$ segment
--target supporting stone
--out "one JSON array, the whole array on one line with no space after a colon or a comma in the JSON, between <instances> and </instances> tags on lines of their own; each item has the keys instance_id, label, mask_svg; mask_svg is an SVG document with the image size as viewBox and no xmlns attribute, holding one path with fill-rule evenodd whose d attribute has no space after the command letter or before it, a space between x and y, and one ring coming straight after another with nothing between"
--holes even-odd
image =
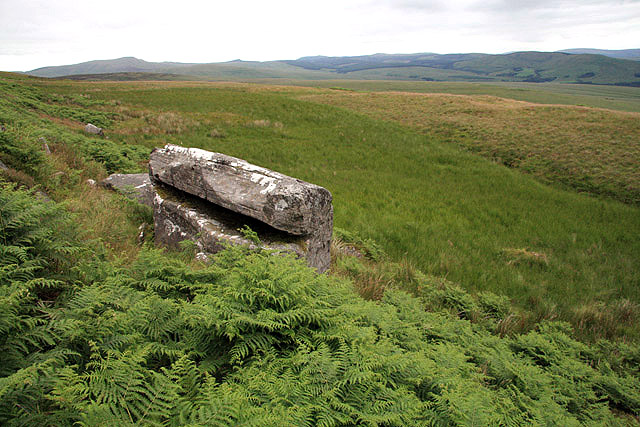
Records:
<instances>
[{"instance_id":1,"label":"supporting stone","mask_svg":"<svg viewBox=\"0 0 640 427\"><path fill-rule=\"evenodd\" d=\"M273 228L257 220L237 213L164 185L157 182L154 186L154 222L156 243L176 248L180 242L187 239L195 242L200 252L211 253L219 252L228 244L243 245L255 250L259 246L253 241L247 238L239 230L246 225L256 232L260 240L260 247L282 253L290 253L300 258L305 258L308 265L324 272L329 265L319 248L316 236L296 236Z\"/></svg>"}]
</instances>

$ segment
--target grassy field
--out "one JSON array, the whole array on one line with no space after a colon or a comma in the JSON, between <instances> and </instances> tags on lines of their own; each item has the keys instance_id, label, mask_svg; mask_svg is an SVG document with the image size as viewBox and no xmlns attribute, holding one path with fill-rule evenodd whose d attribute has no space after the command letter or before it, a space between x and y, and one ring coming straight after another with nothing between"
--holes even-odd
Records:
<instances>
[{"instance_id":1,"label":"grassy field","mask_svg":"<svg viewBox=\"0 0 640 427\"><path fill-rule=\"evenodd\" d=\"M425 134L483 156L501 164L522 170L547 183L561 184L580 192L605 195L632 204L640 204L640 114L574 107L535 104L508 100L495 97L433 94L381 93L357 93L335 91L329 94L307 95L304 99L330 104L365 113L376 118L405 124Z\"/></svg>"},{"instance_id":2,"label":"grassy field","mask_svg":"<svg viewBox=\"0 0 640 427\"><path fill-rule=\"evenodd\" d=\"M436 93L463 95L486 95L522 101L544 104L556 104L593 107L632 112L640 112L640 88L603 85L565 84L552 83L490 82L481 83L459 82L423 82L368 80L319 80L313 81L273 79L254 79L253 83L280 85L286 84L296 86L326 88L340 88L357 91L374 92L391 92Z\"/></svg>"},{"instance_id":3,"label":"grassy field","mask_svg":"<svg viewBox=\"0 0 640 427\"><path fill-rule=\"evenodd\" d=\"M46 92L77 96L82 94L107 103L103 108L119 116L106 130L111 141L150 148L171 143L223 152L326 187L334 194L335 224L379 243L393 260L409 263L429 274L448 278L475 292L488 290L509 296L531 319L556 318L570 320L586 337L609 336L638 338L637 318L640 299L640 242L634 238L640 231L640 215L637 207L544 185L532 177L462 150L450 143L452 136L445 133L447 126L435 123L438 117L416 129L391 122L390 118L405 122L395 115L418 111L426 97L395 94L354 94L342 91L235 84L181 83L90 83L42 82ZM517 132L517 127L506 125L494 130L499 118L518 123L524 113L533 115L527 119L546 132L543 142L532 129L521 145L533 148L544 142L563 138L572 128L576 132L622 135L627 145L637 147L636 116L582 108L538 107L484 97L448 97L434 97L446 107L438 118L447 118L456 140L460 135L459 121L468 126L466 141L481 142L493 132ZM599 142L605 154L602 167L617 166L624 176L630 173L619 160L615 140L605 138ZM590 161L593 154L583 152L578 161ZM347 108L367 110L367 116ZM488 105L495 111L480 114ZM616 155L608 163L606 153ZM580 120L585 127L574 126Z\"/></svg>"},{"instance_id":4,"label":"grassy field","mask_svg":"<svg viewBox=\"0 0 640 427\"><path fill-rule=\"evenodd\" d=\"M638 284L638 207L551 187L408 126L300 98L330 94L335 91L252 85L160 82L95 84L48 81L0 73L0 353L0 424L65 426L202 425L448 426L509 425L637 425L640 414L640 368ZM146 170L150 149L168 142L219 150L324 185L334 193L336 214L330 275L318 275L299 260L238 246L217 253L210 264L195 260L195 246L186 242L177 250L154 248L151 209L92 183L114 172L126 173ZM82 132L87 121L105 128L104 138Z\"/></svg>"}]
</instances>

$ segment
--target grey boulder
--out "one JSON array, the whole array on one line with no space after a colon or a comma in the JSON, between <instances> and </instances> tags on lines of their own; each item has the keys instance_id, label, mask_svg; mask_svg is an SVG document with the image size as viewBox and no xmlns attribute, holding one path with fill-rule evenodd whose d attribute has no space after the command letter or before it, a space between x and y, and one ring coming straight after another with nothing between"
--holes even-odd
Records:
<instances>
[{"instance_id":1,"label":"grey boulder","mask_svg":"<svg viewBox=\"0 0 640 427\"><path fill-rule=\"evenodd\" d=\"M243 245L252 249L265 249L273 251L277 254L292 254L296 257L306 259L307 264L323 273L329 266L328 245L325 251L321 251L316 241L317 235L297 236L273 228L261 222L213 204L199 198L158 183L154 187L154 226L156 243L175 248L179 247L179 243L184 240L191 240L195 242L199 253L217 253L228 245ZM247 226L258 235L259 242L247 238L239 229Z\"/></svg>"},{"instance_id":2,"label":"grey boulder","mask_svg":"<svg viewBox=\"0 0 640 427\"><path fill-rule=\"evenodd\" d=\"M239 213L255 218L277 229L296 235L315 233L319 228L332 227L332 197L330 192L322 187L293 178L265 168L250 164L243 160L222 154L210 152L195 148L187 148L168 144L163 149L155 149L151 154L149 165L151 178Z\"/></svg>"},{"instance_id":3,"label":"grey boulder","mask_svg":"<svg viewBox=\"0 0 640 427\"><path fill-rule=\"evenodd\" d=\"M332 193L322 187L296 179L224 154L210 152L199 149L168 145L152 152L149 164L150 175L156 191L154 198L154 213L156 240L161 243L175 246L176 240L195 239L205 252L218 252L225 242L252 245L237 229L244 224L249 225L259 236L266 247L279 251L295 253L299 257L306 258L307 264L323 273L330 266L330 246L333 227Z\"/></svg>"},{"instance_id":4,"label":"grey boulder","mask_svg":"<svg viewBox=\"0 0 640 427\"><path fill-rule=\"evenodd\" d=\"M104 136L104 132L102 128L96 126L90 123L89 123L85 126L84 130L86 133L93 134L101 136Z\"/></svg>"}]
</instances>

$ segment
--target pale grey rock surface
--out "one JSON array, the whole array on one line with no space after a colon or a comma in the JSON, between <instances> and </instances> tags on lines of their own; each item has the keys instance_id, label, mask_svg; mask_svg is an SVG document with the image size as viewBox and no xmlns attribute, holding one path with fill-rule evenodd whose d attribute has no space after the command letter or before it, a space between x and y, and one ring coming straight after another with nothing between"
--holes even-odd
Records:
<instances>
[{"instance_id":1,"label":"pale grey rock surface","mask_svg":"<svg viewBox=\"0 0 640 427\"><path fill-rule=\"evenodd\" d=\"M195 242L202 257L222 250L226 244L244 245L257 250L256 243L248 239L238 230L246 225L258 234L262 248L281 253L290 253L305 259L308 265L323 273L330 267L330 246L333 228L333 211L330 194L326 189L250 164L243 160L221 154L169 145L163 149L155 149L151 156L149 174L113 174L101 182L102 186L120 192L154 208L155 243L177 248L180 241L189 239Z\"/></svg>"},{"instance_id":2,"label":"pale grey rock surface","mask_svg":"<svg viewBox=\"0 0 640 427\"><path fill-rule=\"evenodd\" d=\"M307 259L307 264L320 272L326 271L330 265L330 246L333 228L333 210L331 193L322 187L299 180L227 155L191 148L168 145L152 152L149 165L151 179L156 189L154 197L154 216L157 242L175 246L177 241L199 236L196 240L202 251L215 253L222 248L222 241L255 246L236 230L246 224L256 231L266 247L285 252L290 252Z\"/></svg>"},{"instance_id":3,"label":"pale grey rock surface","mask_svg":"<svg viewBox=\"0 0 640 427\"><path fill-rule=\"evenodd\" d=\"M113 174L99 183L104 187L119 192L130 198L134 199L148 206L153 207L153 202L154 194L149 174L145 173L138 174Z\"/></svg>"},{"instance_id":4,"label":"pale grey rock surface","mask_svg":"<svg viewBox=\"0 0 640 427\"><path fill-rule=\"evenodd\" d=\"M84 130L86 133L93 134L101 136L104 136L104 132L102 128L96 126L90 123L89 123L85 126Z\"/></svg>"},{"instance_id":5,"label":"pale grey rock surface","mask_svg":"<svg viewBox=\"0 0 640 427\"><path fill-rule=\"evenodd\" d=\"M277 229L296 235L305 235L316 232L322 228L332 228L332 197L329 191L319 186L305 182L224 154L210 152L199 149L168 145L161 149L155 149L151 154L149 166L151 178L234 211L257 219Z\"/></svg>"}]
</instances>

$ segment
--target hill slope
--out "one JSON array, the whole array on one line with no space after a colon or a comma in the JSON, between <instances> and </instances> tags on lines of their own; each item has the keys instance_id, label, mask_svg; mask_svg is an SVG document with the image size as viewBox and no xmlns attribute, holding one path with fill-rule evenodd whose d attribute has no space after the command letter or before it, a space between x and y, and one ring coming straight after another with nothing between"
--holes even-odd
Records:
<instances>
[{"instance_id":1,"label":"hill slope","mask_svg":"<svg viewBox=\"0 0 640 427\"><path fill-rule=\"evenodd\" d=\"M601 49L579 48L574 49L568 49L560 51L559 52L574 54L593 54L602 55L614 58L632 60L640 61L640 49L611 50Z\"/></svg>"},{"instance_id":2,"label":"hill slope","mask_svg":"<svg viewBox=\"0 0 640 427\"><path fill-rule=\"evenodd\" d=\"M553 81L579 83L616 84L635 83L640 86L640 63L606 57L599 55L572 55L564 53L532 52L518 52L504 55L470 54L459 54L439 55L433 54L387 55L383 54L353 57L309 57L287 62L310 70L326 70L347 75L357 73L366 78L364 71L387 69L386 77L393 77L390 70L409 69L409 73L405 75L406 79L441 80L475 80L498 81L547 82Z\"/></svg>"},{"instance_id":3,"label":"hill slope","mask_svg":"<svg viewBox=\"0 0 640 427\"><path fill-rule=\"evenodd\" d=\"M452 251L479 242L467 255L491 255L485 238L496 236L511 247L522 248L522 226L533 231L531 246L548 248L548 263L526 249L496 254L495 262L479 262L470 283L505 268L513 271L521 292L538 289L525 304L568 301L552 291L550 275L564 258L570 277L587 273L580 289L567 292L568 297L596 291L599 300L612 296L625 280L620 274L625 265L637 272L638 249L620 264L619 253L638 246L639 215L635 208L546 188L522 175L403 128L339 108L293 99L291 88L194 82L93 84L84 82L50 81L3 74L0 83L0 158L7 166L0 173L0 391L0 425L114 426L151 425L359 426L634 425L640 412L640 352L637 342L579 343L569 324L554 321L553 305L547 306L535 329L517 330L522 319L505 298L485 291L473 296L444 278L424 275L406 262L390 263L371 240L349 238L350 232L336 233L336 270L345 276L318 275L294 259L236 247L225 250L208 266L193 259L194 246L184 245L182 252L154 248L145 231L146 244L139 246L141 221L152 222L150 211L87 181L113 172L144 171L150 148L178 138L185 144L232 153L327 186L334 192L337 219L384 231L380 243L406 242L445 243L435 252L440 266L459 271L469 256L454 260ZM612 328L638 328L636 303L622 299L610 321ZM580 310L583 319L575 327L602 327L609 306L601 302ZM110 138L94 138L81 130L87 120L104 127ZM380 292L361 299L351 278ZM15 186L38 186L61 205ZM606 292L601 279L613 275L613 288ZM459 233L488 226L471 239ZM396 216L388 224L380 224L380 214ZM346 255L351 242L362 256ZM605 272L592 270L614 261ZM369 270L376 261L385 270ZM550 120L563 120L560 110ZM44 152L41 137L52 149ZM577 260L564 257L576 250ZM469 115L468 108L451 114Z\"/></svg>"},{"instance_id":4,"label":"hill slope","mask_svg":"<svg viewBox=\"0 0 640 427\"><path fill-rule=\"evenodd\" d=\"M430 53L406 54L381 54L347 57L327 57L323 56L305 57L295 60L259 62L251 61L238 61L204 64L152 63L133 58L121 58L116 60L96 61L60 67L47 67L27 72L32 75L47 77L127 72L143 72L166 73L229 80L269 78L280 78L314 80L339 78L358 79L436 81L480 81L557 82L640 86L640 62L619 59L598 55L538 52L518 52L504 55L492 55L476 53L442 55Z\"/></svg>"},{"instance_id":5,"label":"hill slope","mask_svg":"<svg viewBox=\"0 0 640 427\"><path fill-rule=\"evenodd\" d=\"M27 74L40 77L58 77L68 75L96 74L105 73L132 72L156 72L171 69L175 70L193 64L187 64L172 62L163 62L159 63L153 62L149 62L133 57L125 57L121 58L108 60L96 60L72 65L43 67L27 72Z\"/></svg>"}]
</instances>

